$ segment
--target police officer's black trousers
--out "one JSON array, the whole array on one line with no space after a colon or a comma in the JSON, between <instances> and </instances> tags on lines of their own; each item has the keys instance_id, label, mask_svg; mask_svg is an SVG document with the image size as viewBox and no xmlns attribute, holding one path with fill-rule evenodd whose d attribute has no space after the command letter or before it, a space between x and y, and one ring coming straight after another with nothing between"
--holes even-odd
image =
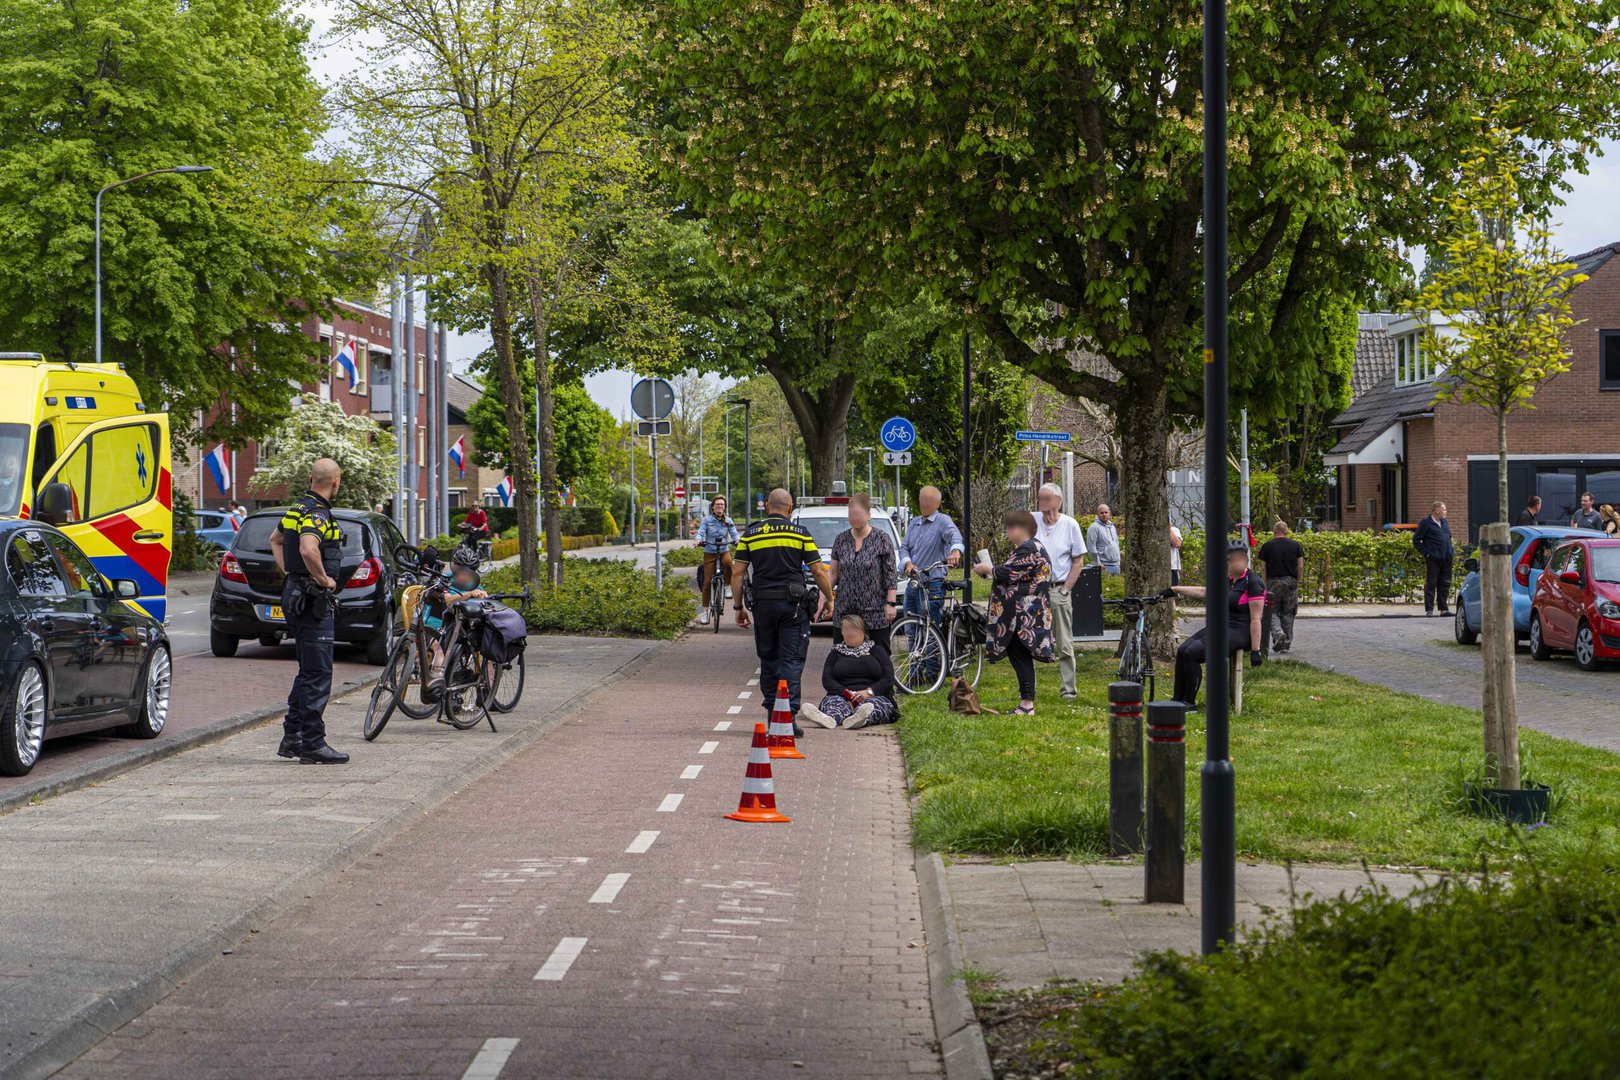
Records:
<instances>
[{"instance_id":1,"label":"police officer's black trousers","mask_svg":"<svg viewBox=\"0 0 1620 1080\"><path fill-rule=\"evenodd\" d=\"M325 744L324 711L331 694L335 629L335 604L324 598L310 601L310 607L295 616L285 607L287 598L284 593L283 601L288 627L293 636L298 669L288 700L288 707L284 723L284 734L299 742L304 751L312 750Z\"/></svg>"},{"instance_id":2,"label":"police officer's black trousers","mask_svg":"<svg viewBox=\"0 0 1620 1080\"><path fill-rule=\"evenodd\" d=\"M809 616L800 603L790 600L762 600L755 601L752 611L757 656L760 662L760 688L765 709L770 710L775 700L778 680L787 680L791 713L796 715L801 701L801 679L807 655L811 624Z\"/></svg>"},{"instance_id":3,"label":"police officer's black trousers","mask_svg":"<svg viewBox=\"0 0 1620 1080\"><path fill-rule=\"evenodd\" d=\"M1189 705L1194 704L1202 679L1203 667L1206 657L1205 630L1201 628L1178 647L1175 662L1174 699ZM1229 626L1229 654L1235 654L1251 650L1249 627L1246 623L1241 627Z\"/></svg>"}]
</instances>

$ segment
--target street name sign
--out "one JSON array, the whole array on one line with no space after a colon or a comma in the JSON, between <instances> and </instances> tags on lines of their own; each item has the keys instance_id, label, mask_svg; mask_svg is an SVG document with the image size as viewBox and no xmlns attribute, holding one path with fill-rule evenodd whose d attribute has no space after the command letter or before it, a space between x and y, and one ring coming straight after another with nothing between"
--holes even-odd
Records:
<instances>
[{"instance_id":1,"label":"street name sign","mask_svg":"<svg viewBox=\"0 0 1620 1080\"><path fill-rule=\"evenodd\" d=\"M1015 432L1015 437L1018 441L1037 442L1066 443L1070 442L1073 436L1068 432L1042 431L1032 431L1023 430Z\"/></svg>"}]
</instances>

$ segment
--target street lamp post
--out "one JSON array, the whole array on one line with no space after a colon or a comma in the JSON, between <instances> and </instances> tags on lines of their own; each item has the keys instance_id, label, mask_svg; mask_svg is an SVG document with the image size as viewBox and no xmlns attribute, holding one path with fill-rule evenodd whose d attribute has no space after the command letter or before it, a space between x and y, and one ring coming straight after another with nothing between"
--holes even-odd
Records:
<instances>
[{"instance_id":1,"label":"street lamp post","mask_svg":"<svg viewBox=\"0 0 1620 1080\"><path fill-rule=\"evenodd\" d=\"M751 398L727 398L727 404L733 406L741 406L745 412L744 431L745 504L748 513L745 517L745 525L753 511L753 491L751 485L751 466L750 447L751 425Z\"/></svg>"},{"instance_id":2,"label":"street lamp post","mask_svg":"<svg viewBox=\"0 0 1620 1080\"><path fill-rule=\"evenodd\" d=\"M1204 212L1205 532L1209 541L1206 562L1205 632L1207 641L1206 759L1201 768L1201 946L1210 955L1233 942L1235 934L1235 774L1229 748L1227 580L1222 540L1228 533L1228 323L1227 24L1226 0L1204 0L1203 75L1204 125Z\"/></svg>"},{"instance_id":3,"label":"street lamp post","mask_svg":"<svg viewBox=\"0 0 1620 1080\"><path fill-rule=\"evenodd\" d=\"M149 177L166 174L187 174L210 173L213 167L188 165L153 170L119 180L100 189L95 198L95 362L99 364L103 360L102 337L102 274L101 241L102 199L105 194L116 189Z\"/></svg>"}]
</instances>

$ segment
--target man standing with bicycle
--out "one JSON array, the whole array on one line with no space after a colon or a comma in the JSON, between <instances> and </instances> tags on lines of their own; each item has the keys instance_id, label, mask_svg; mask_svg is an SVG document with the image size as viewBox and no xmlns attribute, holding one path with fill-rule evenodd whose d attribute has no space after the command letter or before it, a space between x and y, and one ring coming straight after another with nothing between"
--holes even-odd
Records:
<instances>
[{"instance_id":1,"label":"man standing with bicycle","mask_svg":"<svg viewBox=\"0 0 1620 1080\"><path fill-rule=\"evenodd\" d=\"M308 491L293 502L270 539L275 564L284 572L283 613L294 639L298 670L289 698L279 756L317 764L346 764L350 756L331 748L325 741L324 710L330 698L335 630L335 576L341 565L342 532L332 513L332 501L341 483L341 469L333 459L322 458L313 463ZM293 550L287 552L287 538L292 538Z\"/></svg>"},{"instance_id":2,"label":"man standing with bicycle","mask_svg":"<svg viewBox=\"0 0 1620 1080\"><path fill-rule=\"evenodd\" d=\"M700 596L700 623L707 626L711 620L709 584L718 569L722 581L730 580L734 570L732 552L739 539L739 532L727 514L727 503L724 496L717 496L710 502L709 513L698 527L694 545L704 550L704 558L699 570L698 585Z\"/></svg>"},{"instance_id":3,"label":"man standing with bicycle","mask_svg":"<svg viewBox=\"0 0 1620 1080\"><path fill-rule=\"evenodd\" d=\"M732 579L737 626L748 628L752 623L760 666L760 688L767 716L772 708L778 681L786 679L791 713L796 719L801 703L800 687L811 631L811 601L804 574L808 567L820 591L816 615L831 608L832 586L816 541L807 528L789 521L793 501L787 489L772 489L766 500L766 517L752 524L737 542ZM746 589L744 579L751 568L752 581ZM801 733L795 718L795 735Z\"/></svg>"},{"instance_id":4,"label":"man standing with bicycle","mask_svg":"<svg viewBox=\"0 0 1620 1080\"><path fill-rule=\"evenodd\" d=\"M950 516L940 511L941 494L937 487L925 486L918 493L919 513L908 522L900 553L901 570L908 575L919 575L919 579L906 591L905 608L908 613L926 614L932 624L939 626L947 572L960 564L965 548L962 535Z\"/></svg>"}]
</instances>

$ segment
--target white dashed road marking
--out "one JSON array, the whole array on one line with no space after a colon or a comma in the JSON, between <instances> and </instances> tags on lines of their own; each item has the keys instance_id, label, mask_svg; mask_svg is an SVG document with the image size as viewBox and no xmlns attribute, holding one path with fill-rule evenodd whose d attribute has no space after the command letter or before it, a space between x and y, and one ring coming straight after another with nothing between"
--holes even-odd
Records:
<instances>
[{"instance_id":1,"label":"white dashed road marking","mask_svg":"<svg viewBox=\"0 0 1620 1080\"><path fill-rule=\"evenodd\" d=\"M548 959L534 976L534 981L561 981L567 973L571 966L583 951L588 939L583 937L566 937L561 940Z\"/></svg>"},{"instance_id":2,"label":"white dashed road marking","mask_svg":"<svg viewBox=\"0 0 1620 1080\"><path fill-rule=\"evenodd\" d=\"M724 732L729 730L731 726L731 721L722 721L717 723L713 730L719 732Z\"/></svg>"},{"instance_id":3,"label":"white dashed road marking","mask_svg":"<svg viewBox=\"0 0 1620 1080\"><path fill-rule=\"evenodd\" d=\"M659 836L661 832L654 830L639 832L634 841L625 849L625 853L639 854L647 852Z\"/></svg>"},{"instance_id":4,"label":"white dashed road marking","mask_svg":"<svg viewBox=\"0 0 1620 1080\"><path fill-rule=\"evenodd\" d=\"M593 904L611 904L630 877L630 873L611 873L606 876L602 883L588 901Z\"/></svg>"},{"instance_id":5,"label":"white dashed road marking","mask_svg":"<svg viewBox=\"0 0 1620 1080\"><path fill-rule=\"evenodd\" d=\"M703 743L698 752L700 754L713 754L719 745L718 741L707 741Z\"/></svg>"},{"instance_id":6,"label":"white dashed road marking","mask_svg":"<svg viewBox=\"0 0 1620 1080\"><path fill-rule=\"evenodd\" d=\"M756 686L760 683L758 678L752 678L747 681L746 685L751 686Z\"/></svg>"},{"instance_id":7,"label":"white dashed road marking","mask_svg":"<svg viewBox=\"0 0 1620 1080\"><path fill-rule=\"evenodd\" d=\"M748 700L751 696L751 692L746 690L738 694L739 700Z\"/></svg>"},{"instance_id":8,"label":"white dashed road marking","mask_svg":"<svg viewBox=\"0 0 1620 1080\"><path fill-rule=\"evenodd\" d=\"M736 715L742 712L742 705L735 705L730 707L729 707L727 711L729 715Z\"/></svg>"},{"instance_id":9,"label":"white dashed road marking","mask_svg":"<svg viewBox=\"0 0 1620 1080\"><path fill-rule=\"evenodd\" d=\"M703 766L701 765L690 765L685 768L679 779L686 780L696 779L699 775Z\"/></svg>"},{"instance_id":10,"label":"white dashed road marking","mask_svg":"<svg viewBox=\"0 0 1620 1080\"><path fill-rule=\"evenodd\" d=\"M491 1038L485 1040L483 1045L463 1075L462 1080L496 1080L519 1041L515 1038Z\"/></svg>"},{"instance_id":11,"label":"white dashed road marking","mask_svg":"<svg viewBox=\"0 0 1620 1080\"><path fill-rule=\"evenodd\" d=\"M677 810L683 799L683 795L679 793L673 793L665 796L658 808L658 812L673 812Z\"/></svg>"}]
</instances>

